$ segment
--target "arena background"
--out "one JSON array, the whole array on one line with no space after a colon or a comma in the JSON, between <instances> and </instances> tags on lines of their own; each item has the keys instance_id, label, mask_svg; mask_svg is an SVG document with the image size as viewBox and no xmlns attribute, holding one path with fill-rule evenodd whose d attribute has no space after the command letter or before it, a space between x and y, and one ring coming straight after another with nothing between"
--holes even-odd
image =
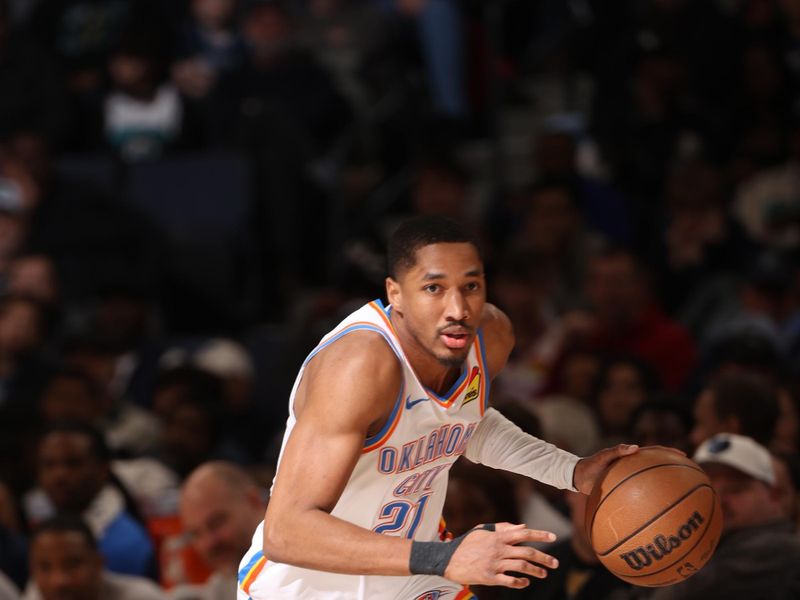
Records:
<instances>
[{"instance_id":1,"label":"arena background","mask_svg":"<svg viewBox=\"0 0 800 600\"><path fill-rule=\"evenodd\" d=\"M125 482L159 554L149 576L166 587L203 578L175 566L181 561L163 550L165 540L181 540L176 498L182 479L205 460L224 459L243 466L265 487L271 478L295 370L314 343L356 305L383 295L385 241L397 223L411 214L443 214L470 222L484 240L490 299L512 316L518 346L493 391L493 401L530 430L581 455L616 441L659 441L691 451L703 438L694 401L719 373L750 371L777 391L780 425L761 441L786 460L787 516L796 520L800 340L800 3L796 0L228 0L0 0L0 484L0 568L23 588L27 532L36 520L37 451L41 435L52 422L74 418L101 427L116 463L153 465L167 473L163 488L150 489L135 475ZM486 480L475 494L499 516L524 515L533 493L571 530L564 497L485 474L470 474L467 465L458 485ZM636 425L648 408L675 429L648 439ZM477 504L464 506L467 521L481 522ZM760 412L760 387L743 410Z\"/></svg>"}]
</instances>

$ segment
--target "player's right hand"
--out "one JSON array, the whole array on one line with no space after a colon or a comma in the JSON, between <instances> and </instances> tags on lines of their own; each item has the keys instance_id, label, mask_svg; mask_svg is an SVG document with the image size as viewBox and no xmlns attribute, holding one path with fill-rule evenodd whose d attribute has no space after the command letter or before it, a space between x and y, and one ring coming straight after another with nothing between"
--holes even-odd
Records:
<instances>
[{"instance_id":1,"label":"player's right hand","mask_svg":"<svg viewBox=\"0 0 800 600\"><path fill-rule=\"evenodd\" d=\"M532 547L520 544L532 542L553 542L556 538L554 533L529 529L523 524L497 523L494 531L477 528L466 534L451 559L445 571L445 578L466 585L498 585L514 588L525 588L529 583L529 579L509 574L523 574L538 578L547 577L547 570L542 567L555 568L559 565L554 557Z\"/></svg>"}]
</instances>

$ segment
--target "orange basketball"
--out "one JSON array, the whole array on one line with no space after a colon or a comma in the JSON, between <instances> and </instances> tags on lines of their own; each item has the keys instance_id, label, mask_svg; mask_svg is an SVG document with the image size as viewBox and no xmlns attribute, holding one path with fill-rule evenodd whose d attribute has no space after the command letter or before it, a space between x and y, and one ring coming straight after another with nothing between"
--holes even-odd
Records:
<instances>
[{"instance_id":1,"label":"orange basketball","mask_svg":"<svg viewBox=\"0 0 800 600\"><path fill-rule=\"evenodd\" d=\"M621 458L612 463L599 479L587 501L586 514L586 527L589 540L600 561L616 576L635 585L657 587L671 585L690 577L705 565L713 554L721 533L722 517L719 501L706 475L696 463L676 453L656 448L644 448L635 454Z\"/></svg>"}]
</instances>

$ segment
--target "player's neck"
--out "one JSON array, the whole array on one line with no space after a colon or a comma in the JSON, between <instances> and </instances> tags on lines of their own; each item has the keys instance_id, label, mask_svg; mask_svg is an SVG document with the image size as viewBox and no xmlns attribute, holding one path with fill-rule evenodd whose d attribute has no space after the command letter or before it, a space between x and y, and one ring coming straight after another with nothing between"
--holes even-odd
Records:
<instances>
[{"instance_id":1,"label":"player's neck","mask_svg":"<svg viewBox=\"0 0 800 600\"><path fill-rule=\"evenodd\" d=\"M422 385L440 395L445 394L459 377L463 368L463 364L449 366L444 364L422 345L411 332L396 320L392 319L396 334L399 340L404 353L416 375Z\"/></svg>"}]
</instances>

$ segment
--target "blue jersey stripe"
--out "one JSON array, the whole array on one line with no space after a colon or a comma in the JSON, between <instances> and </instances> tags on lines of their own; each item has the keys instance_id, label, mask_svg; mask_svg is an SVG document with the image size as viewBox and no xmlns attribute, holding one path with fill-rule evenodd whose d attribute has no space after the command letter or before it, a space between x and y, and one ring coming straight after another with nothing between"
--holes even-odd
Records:
<instances>
[{"instance_id":1,"label":"blue jersey stripe","mask_svg":"<svg viewBox=\"0 0 800 600\"><path fill-rule=\"evenodd\" d=\"M239 586L241 586L249 573L256 564L263 556L263 552L259 549L251 558L246 565L239 570L238 575L238 582Z\"/></svg>"}]
</instances>

